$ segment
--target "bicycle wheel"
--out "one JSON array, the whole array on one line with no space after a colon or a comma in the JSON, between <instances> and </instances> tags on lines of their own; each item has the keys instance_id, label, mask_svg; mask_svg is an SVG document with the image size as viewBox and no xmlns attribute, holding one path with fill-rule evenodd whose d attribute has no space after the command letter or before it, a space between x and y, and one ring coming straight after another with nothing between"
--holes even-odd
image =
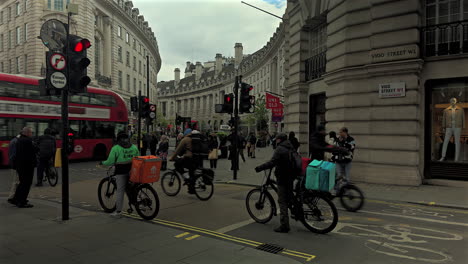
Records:
<instances>
[{"instance_id":1,"label":"bicycle wheel","mask_svg":"<svg viewBox=\"0 0 468 264\"><path fill-rule=\"evenodd\" d=\"M58 172L56 168L54 167L49 167L46 172L49 185L53 187L57 185L58 181Z\"/></svg>"},{"instance_id":2,"label":"bicycle wheel","mask_svg":"<svg viewBox=\"0 0 468 264\"><path fill-rule=\"evenodd\" d=\"M316 194L305 194L305 197L303 197L302 206L303 213L298 216L305 227L311 231L316 233L323 234L327 233L331 231L336 227L338 220L338 214L337 210L335 206L328 198L320 196Z\"/></svg>"},{"instance_id":3,"label":"bicycle wheel","mask_svg":"<svg viewBox=\"0 0 468 264\"><path fill-rule=\"evenodd\" d=\"M201 175L196 178L194 187L195 189L195 194L199 200L204 201L205 201L209 200L212 196L214 192L214 186L212 182L210 183L206 183L203 176Z\"/></svg>"},{"instance_id":4,"label":"bicycle wheel","mask_svg":"<svg viewBox=\"0 0 468 264\"><path fill-rule=\"evenodd\" d=\"M146 220L150 220L156 217L159 211L160 204L158 196L156 192L152 186L148 184L144 184L137 187L136 194L136 201L135 208L137 212L142 218Z\"/></svg>"},{"instance_id":5,"label":"bicycle wheel","mask_svg":"<svg viewBox=\"0 0 468 264\"><path fill-rule=\"evenodd\" d=\"M175 196L180 192L181 186L181 181L177 174L172 171L170 171L165 173L162 177L161 182L161 186L164 193L169 196Z\"/></svg>"},{"instance_id":6,"label":"bicycle wheel","mask_svg":"<svg viewBox=\"0 0 468 264\"><path fill-rule=\"evenodd\" d=\"M108 178L103 178L100 182L98 186L98 196L99 202L101 206L106 213L111 213L115 211L116 209L117 188L115 180L113 178L109 183L109 178L107 177Z\"/></svg>"},{"instance_id":7,"label":"bicycle wheel","mask_svg":"<svg viewBox=\"0 0 468 264\"><path fill-rule=\"evenodd\" d=\"M250 191L247 195L246 200L246 204L247 210L252 219L253 219L258 223L264 224L270 221L273 217L276 211L276 206L274 200L272 196L268 191L262 192L260 188L257 188Z\"/></svg>"},{"instance_id":8,"label":"bicycle wheel","mask_svg":"<svg viewBox=\"0 0 468 264\"><path fill-rule=\"evenodd\" d=\"M364 196L362 191L356 186L351 184L347 184L341 188L339 195L341 204L347 210L351 212L355 212L359 210L363 207L364 203Z\"/></svg>"}]
</instances>

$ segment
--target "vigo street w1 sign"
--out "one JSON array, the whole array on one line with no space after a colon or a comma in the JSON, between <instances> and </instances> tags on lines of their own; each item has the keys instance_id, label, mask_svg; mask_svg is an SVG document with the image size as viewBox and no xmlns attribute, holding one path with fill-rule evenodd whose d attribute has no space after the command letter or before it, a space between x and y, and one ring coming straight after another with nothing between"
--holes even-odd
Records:
<instances>
[{"instance_id":1,"label":"vigo street w1 sign","mask_svg":"<svg viewBox=\"0 0 468 264\"><path fill-rule=\"evenodd\" d=\"M55 72L51 75L50 80L51 85L58 89L63 89L65 86L67 82L66 76L61 72Z\"/></svg>"}]
</instances>

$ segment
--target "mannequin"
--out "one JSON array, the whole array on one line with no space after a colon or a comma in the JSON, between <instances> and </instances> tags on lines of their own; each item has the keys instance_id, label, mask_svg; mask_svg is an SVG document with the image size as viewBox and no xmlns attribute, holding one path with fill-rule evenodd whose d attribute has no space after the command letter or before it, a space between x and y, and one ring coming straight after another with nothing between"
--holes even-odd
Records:
<instances>
[{"instance_id":1,"label":"mannequin","mask_svg":"<svg viewBox=\"0 0 468 264\"><path fill-rule=\"evenodd\" d=\"M461 133L462 129L465 128L465 118L464 109L457 105L458 101L455 97L450 100L450 106L443 111L442 127L445 131L445 137L443 145L442 153L442 157L439 161L443 161L445 160L448 144L452 136L454 136L454 142L456 147L455 156L455 161L459 161L460 149L461 145L460 141Z\"/></svg>"}]
</instances>

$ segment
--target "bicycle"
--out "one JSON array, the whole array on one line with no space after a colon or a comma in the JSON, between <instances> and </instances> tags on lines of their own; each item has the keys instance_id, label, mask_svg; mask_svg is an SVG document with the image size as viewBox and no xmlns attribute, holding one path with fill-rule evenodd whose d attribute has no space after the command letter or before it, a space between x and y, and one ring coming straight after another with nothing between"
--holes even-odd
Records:
<instances>
[{"instance_id":1,"label":"bicycle","mask_svg":"<svg viewBox=\"0 0 468 264\"><path fill-rule=\"evenodd\" d=\"M336 207L327 195L319 191L309 190L305 189L304 178L299 178L293 191L293 208L290 207L294 220L299 221L309 230L316 233L323 234L330 232L336 227L338 220L338 213ZM247 210L252 219L259 223L265 224L270 221L273 217L277 215L277 207L272 195L269 193L269 188L278 193L277 184L271 177L272 170L271 168L267 174L267 170L264 171L265 175L261 186L252 190L247 194L246 201ZM255 211L265 215L256 215ZM265 209L267 213L262 213Z\"/></svg>"},{"instance_id":2,"label":"bicycle","mask_svg":"<svg viewBox=\"0 0 468 264\"><path fill-rule=\"evenodd\" d=\"M340 203L346 210L351 212L355 212L359 210L363 207L365 198L363 193L360 188L355 185L343 177L339 177L336 182L338 189L335 195L329 193L329 199L332 200L338 197L340 198Z\"/></svg>"},{"instance_id":3,"label":"bicycle","mask_svg":"<svg viewBox=\"0 0 468 264\"><path fill-rule=\"evenodd\" d=\"M210 169L200 168L196 168L194 175L194 184L195 194L199 200L204 201L209 200L212 196L214 192L214 186L213 182L214 176L214 172ZM184 186L189 184L189 179L186 179L174 168L170 170L163 175L161 179L161 186L164 193L169 196L176 196L180 192L181 188L181 178L184 178ZM184 174L188 172L188 170L184 170Z\"/></svg>"},{"instance_id":4,"label":"bicycle","mask_svg":"<svg viewBox=\"0 0 468 264\"><path fill-rule=\"evenodd\" d=\"M44 173L45 171L45 176L43 180L44 182L47 181L48 181L49 185L53 187L57 185L58 181L58 172L56 168L54 167L53 166L52 161L49 161L49 163L47 167L45 168Z\"/></svg>"},{"instance_id":5,"label":"bicycle","mask_svg":"<svg viewBox=\"0 0 468 264\"><path fill-rule=\"evenodd\" d=\"M129 202L129 208L127 211L130 215L133 211L133 206L137 212L144 220L153 220L157 215L160 208L160 202L156 190L149 184L134 183L129 181L126 186L126 192ZM117 188L114 165L107 170L107 177L101 180L98 186L98 197L100 205L106 213L113 213L116 209L116 196Z\"/></svg>"}]
</instances>

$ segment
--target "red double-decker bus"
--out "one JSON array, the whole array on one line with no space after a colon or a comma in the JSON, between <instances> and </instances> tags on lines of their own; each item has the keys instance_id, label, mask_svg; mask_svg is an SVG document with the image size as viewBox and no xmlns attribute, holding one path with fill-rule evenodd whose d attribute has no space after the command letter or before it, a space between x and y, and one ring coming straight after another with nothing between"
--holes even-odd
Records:
<instances>
[{"instance_id":1,"label":"red double-decker bus","mask_svg":"<svg viewBox=\"0 0 468 264\"><path fill-rule=\"evenodd\" d=\"M8 165L8 148L9 142L24 127L32 127L35 137L43 135L45 129L49 128L56 132L57 146L61 147L61 97L55 96L40 96L37 77L5 74L0 74L0 165ZM74 152L70 155L70 159L105 159L113 144L113 140L118 132L127 130L128 119L127 108L122 98L114 92L102 89L88 87L88 93L70 96L69 114L70 132L74 134L75 142Z\"/></svg>"}]
</instances>

